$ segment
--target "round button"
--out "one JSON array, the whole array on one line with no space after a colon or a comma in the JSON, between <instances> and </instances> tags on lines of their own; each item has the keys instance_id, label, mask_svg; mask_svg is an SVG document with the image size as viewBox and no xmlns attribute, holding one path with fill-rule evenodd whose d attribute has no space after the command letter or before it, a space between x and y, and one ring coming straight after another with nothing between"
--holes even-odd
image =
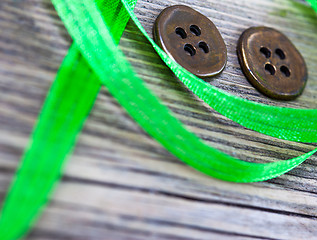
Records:
<instances>
[{"instance_id":1,"label":"round button","mask_svg":"<svg viewBox=\"0 0 317 240\"><path fill-rule=\"evenodd\" d=\"M253 27L244 31L240 37L237 48L237 52L240 64L245 75L250 83L258 90L269 97L284 100L290 100L295 98L303 92L307 81L307 70L305 62L303 58L299 52L287 37L280 32L271 28L265 27Z\"/></svg>"},{"instance_id":2,"label":"round button","mask_svg":"<svg viewBox=\"0 0 317 240\"><path fill-rule=\"evenodd\" d=\"M225 43L216 27L208 18L189 7L181 5L177 5L166 8L162 11L156 20L153 30L154 40L170 57L190 72L199 77L209 77L220 73L225 68L227 57L227 51Z\"/></svg>"}]
</instances>

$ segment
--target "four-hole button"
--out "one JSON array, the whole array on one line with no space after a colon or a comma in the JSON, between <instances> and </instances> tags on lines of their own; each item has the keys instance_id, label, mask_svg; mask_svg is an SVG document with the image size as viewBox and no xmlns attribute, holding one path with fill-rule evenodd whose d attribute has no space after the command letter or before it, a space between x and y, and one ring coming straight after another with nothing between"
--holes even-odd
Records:
<instances>
[{"instance_id":1,"label":"four-hole button","mask_svg":"<svg viewBox=\"0 0 317 240\"><path fill-rule=\"evenodd\" d=\"M280 32L274 29L266 27L252 27L243 32L238 42L237 51L240 64L244 73L251 84L262 93L272 98L284 100L290 100L295 98L303 92L307 79L307 69L304 59L296 48L286 36Z\"/></svg>"},{"instance_id":2,"label":"four-hole button","mask_svg":"<svg viewBox=\"0 0 317 240\"><path fill-rule=\"evenodd\" d=\"M227 59L227 51L226 46L216 26L205 16L189 7L181 5L177 5L166 8L162 11L156 20L153 30L154 38L156 42L169 56L186 69L197 76L202 77L210 77L219 74L225 67Z\"/></svg>"}]
</instances>

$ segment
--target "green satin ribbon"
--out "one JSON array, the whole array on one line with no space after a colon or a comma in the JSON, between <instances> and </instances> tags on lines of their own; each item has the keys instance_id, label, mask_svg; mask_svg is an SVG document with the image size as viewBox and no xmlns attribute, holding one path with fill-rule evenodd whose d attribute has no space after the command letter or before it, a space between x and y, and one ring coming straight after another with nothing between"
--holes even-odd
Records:
<instances>
[{"instance_id":1,"label":"green satin ribbon","mask_svg":"<svg viewBox=\"0 0 317 240\"><path fill-rule=\"evenodd\" d=\"M101 83L80 53L76 45L77 44L73 44L70 49L61 66L46 99L33 132L29 146L21 160L21 163L11 184L10 189L4 201L0 219L0 240L15 240L25 235L40 215L51 194L55 184L58 182L62 174L63 165L76 142L76 139L85 121L88 116L100 89ZM113 17L112 28L113 38L116 43L118 43L128 20L129 16L121 3L117 2L112 16L105 7L104 1L96 1L101 14L105 14L108 18ZM130 2L133 9L136 0ZM117 16L121 21L119 25L116 20Z\"/></svg>"},{"instance_id":2,"label":"green satin ribbon","mask_svg":"<svg viewBox=\"0 0 317 240\"><path fill-rule=\"evenodd\" d=\"M313 9L317 12L317 1L315 0L307 0L305 1L309 2Z\"/></svg>"},{"instance_id":3,"label":"green satin ribbon","mask_svg":"<svg viewBox=\"0 0 317 240\"><path fill-rule=\"evenodd\" d=\"M168 58L166 54L149 38L133 13L133 8L136 1L120 0L103 1L71 0L53 0L55 7L75 42L64 61L41 112L37 126L32 136L32 141L22 160L21 165L17 173L5 202L0 220L0 239L15 239L23 235L30 227L40 212L40 207L46 203L53 186L58 180L61 174L62 165L73 146L85 120L89 113L100 87L100 82L106 86L112 94L135 120L152 136L156 139L172 153L180 159L195 168L211 176L229 181L244 182L260 181L272 178L284 173L295 167L317 151L315 150L296 158L290 160L264 164L249 163L231 157L208 146L192 133L188 131L150 91L136 75L122 53L117 47L118 40L130 16L164 61L183 82L186 86L217 111L246 127L278 138L297 141L316 142L317 123L311 119L316 119L316 110L307 110L273 107L248 101L228 94L208 84L189 73ZM316 1L310 0L313 4L316 8Z\"/></svg>"}]
</instances>

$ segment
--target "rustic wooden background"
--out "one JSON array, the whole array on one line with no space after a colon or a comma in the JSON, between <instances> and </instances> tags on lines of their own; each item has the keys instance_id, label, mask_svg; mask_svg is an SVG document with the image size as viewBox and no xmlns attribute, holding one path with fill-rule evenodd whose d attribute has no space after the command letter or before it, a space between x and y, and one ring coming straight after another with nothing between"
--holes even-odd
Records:
<instances>
[{"instance_id":1,"label":"rustic wooden background","mask_svg":"<svg viewBox=\"0 0 317 240\"><path fill-rule=\"evenodd\" d=\"M298 168L276 179L261 183L237 184L217 180L206 176L183 164L147 135L125 112L104 88L80 137L74 154L67 163L64 175L44 213L26 239L104 239L108 240L129 239L168 239L317 239L317 157L313 156ZM288 0L139 0L135 12L149 34L156 16L167 6L178 4L189 5L209 17L218 27L228 47L228 64L224 72L218 77L209 80L211 84L241 97L268 104L304 108L317 108L317 17L312 10L301 2ZM1 0L0 5L0 201L2 202L19 161L46 94L58 68L72 41L49 0ZM312 150L316 144L306 144L283 141L248 130L218 114L205 105L184 87L162 63L151 47L130 21L121 42L121 47L139 74L149 86L188 128L197 134L211 145L231 155L248 161L265 162L291 158ZM295 101L289 102L272 101L258 93L246 80L241 71L235 52L237 39L245 28L260 25L266 25L282 31L292 40L306 59L309 71L309 81L303 95Z\"/></svg>"}]
</instances>

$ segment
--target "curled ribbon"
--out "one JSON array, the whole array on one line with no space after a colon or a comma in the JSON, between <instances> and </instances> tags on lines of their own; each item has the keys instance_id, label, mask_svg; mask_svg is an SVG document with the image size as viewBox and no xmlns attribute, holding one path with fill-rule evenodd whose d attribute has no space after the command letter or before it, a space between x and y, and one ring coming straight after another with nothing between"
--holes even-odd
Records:
<instances>
[{"instance_id":1,"label":"curled ribbon","mask_svg":"<svg viewBox=\"0 0 317 240\"><path fill-rule=\"evenodd\" d=\"M51 0L74 41L59 71L46 100L31 138L30 146L26 150L1 212L0 225L0 238L4 240L16 239L22 236L28 231L39 215L41 208L46 204L54 185L62 174L62 167L67 155L72 149L79 133L93 105L101 84L105 85L112 94L141 127L173 154L186 163L204 173L223 180L238 182L248 182L261 181L276 177L294 168L315 153L317 149L293 159L268 163L251 163L239 160L221 152L205 144L195 135L187 130L151 92L134 72L117 45L128 20L131 17L140 30L147 38L165 63L188 88L218 112L246 127L264 134L287 140L309 142L316 142L317 134L316 109L298 109L274 107L249 101L233 96L210 85L189 73L168 57L152 40L146 33L133 12L136 0L97 0L93 1L83 0ZM309 0L313 7L317 10L317 0Z\"/></svg>"}]
</instances>

